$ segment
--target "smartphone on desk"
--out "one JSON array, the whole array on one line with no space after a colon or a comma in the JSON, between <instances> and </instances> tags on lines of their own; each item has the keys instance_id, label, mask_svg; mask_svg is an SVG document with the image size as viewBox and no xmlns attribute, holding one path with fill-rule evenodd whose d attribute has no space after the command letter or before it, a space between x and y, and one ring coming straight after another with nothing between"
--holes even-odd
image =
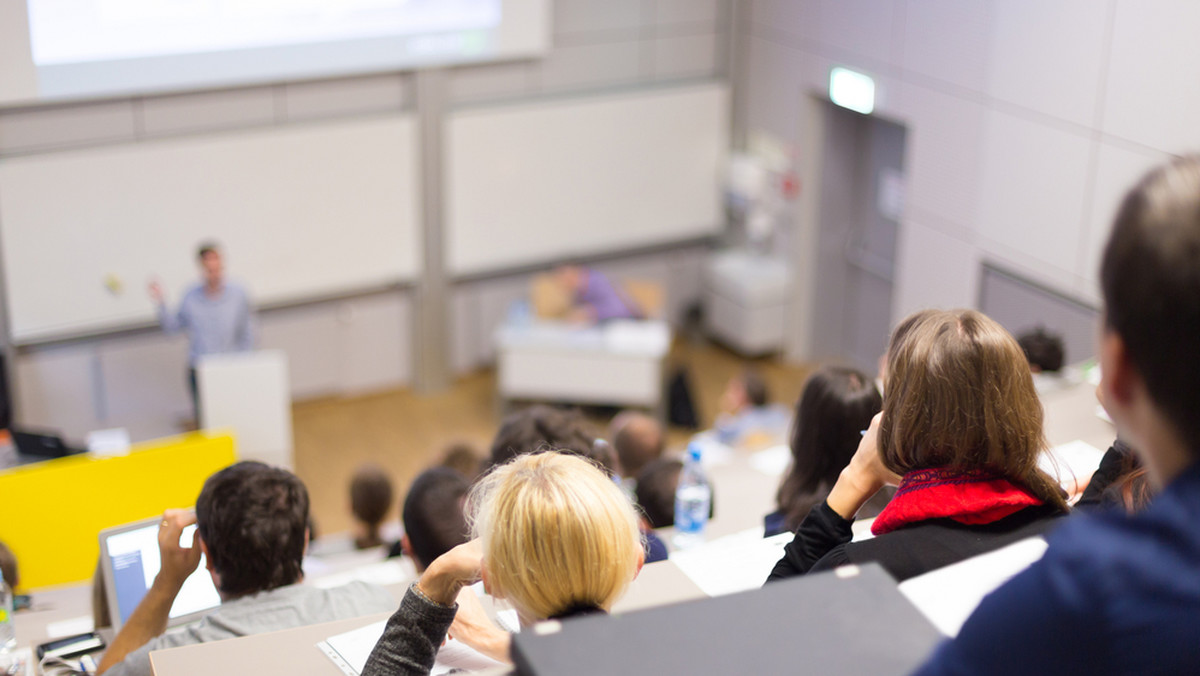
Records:
<instances>
[{"instance_id":1,"label":"smartphone on desk","mask_svg":"<svg viewBox=\"0 0 1200 676\"><path fill-rule=\"evenodd\" d=\"M63 658L73 657L93 652L105 648L106 644L102 637L95 631L54 640L40 645L35 649L39 661L48 656Z\"/></svg>"}]
</instances>

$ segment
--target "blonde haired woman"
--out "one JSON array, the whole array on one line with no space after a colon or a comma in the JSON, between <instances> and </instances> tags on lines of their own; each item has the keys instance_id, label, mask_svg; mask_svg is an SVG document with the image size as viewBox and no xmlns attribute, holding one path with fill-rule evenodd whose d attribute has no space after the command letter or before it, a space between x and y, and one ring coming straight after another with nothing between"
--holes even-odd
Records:
<instances>
[{"instance_id":1,"label":"blonde haired woman","mask_svg":"<svg viewBox=\"0 0 1200 676\"><path fill-rule=\"evenodd\" d=\"M617 485L598 468L580 457L552 452L523 455L485 475L467 497L474 539L436 559L409 589L367 662L363 674L427 674L458 610L457 597L463 587L481 579L491 595L509 600L525 625L548 618L560 619L595 612L607 612L640 570L644 552L634 510Z\"/></svg>"},{"instance_id":2,"label":"blonde haired woman","mask_svg":"<svg viewBox=\"0 0 1200 676\"><path fill-rule=\"evenodd\" d=\"M941 311L926 310L907 317L894 331L887 354L887 373L882 412L873 419L848 467L842 472L825 502L815 507L803 521L768 581L851 563L878 562L899 581L1046 531L1067 511L1065 496L1055 481L1036 467L1039 454L1047 447L1042 428L1043 413L1024 354L1014 338L995 321L974 310ZM873 539L851 543L851 524L857 511L885 484L898 484L899 490L872 525Z\"/></svg>"}]
</instances>

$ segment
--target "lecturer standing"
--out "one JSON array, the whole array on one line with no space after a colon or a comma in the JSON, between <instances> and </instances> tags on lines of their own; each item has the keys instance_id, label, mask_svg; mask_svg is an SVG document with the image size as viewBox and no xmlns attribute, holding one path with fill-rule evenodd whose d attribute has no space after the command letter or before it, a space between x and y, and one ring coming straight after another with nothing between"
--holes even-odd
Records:
<instances>
[{"instance_id":1,"label":"lecturer standing","mask_svg":"<svg viewBox=\"0 0 1200 676\"><path fill-rule=\"evenodd\" d=\"M247 294L244 288L225 279L222 255L216 244L201 245L197 254L203 280L185 293L176 312L169 313L161 284L154 280L149 286L149 293L156 306L159 323L168 334L185 330L189 339L189 358L188 379L197 425L201 424L195 367L204 355L251 351L254 346L254 314Z\"/></svg>"}]
</instances>

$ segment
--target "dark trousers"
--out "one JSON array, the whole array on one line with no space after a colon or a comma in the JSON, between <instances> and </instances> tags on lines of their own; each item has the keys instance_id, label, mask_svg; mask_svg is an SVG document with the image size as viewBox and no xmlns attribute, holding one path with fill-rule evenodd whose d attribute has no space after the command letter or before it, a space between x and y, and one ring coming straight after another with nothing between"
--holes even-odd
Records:
<instances>
[{"instance_id":1,"label":"dark trousers","mask_svg":"<svg viewBox=\"0 0 1200 676\"><path fill-rule=\"evenodd\" d=\"M201 427L200 404L198 394L198 390L196 370L194 367L189 367L187 373L188 386L191 397L193 408L193 412L197 429Z\"/></svg>"}]
</instances>

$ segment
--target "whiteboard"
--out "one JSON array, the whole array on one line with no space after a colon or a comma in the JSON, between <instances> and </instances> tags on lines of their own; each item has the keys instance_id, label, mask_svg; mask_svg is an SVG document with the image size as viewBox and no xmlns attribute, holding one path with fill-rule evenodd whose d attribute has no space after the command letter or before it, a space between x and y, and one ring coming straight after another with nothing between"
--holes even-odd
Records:
<instances>
[{"instance_id":1,"label":"whiteboard","mask_svg":"<svg viewBox=\"0 0 1200 676\"><path fill-rule=\"evenodd\" d=\"M683 87L455 111L446 124L445 190L447 263L452 274L472 274L715 234L723 225L720 178L729 143L729 95L725 85L707 83Z\"/></svg>"},{"instance_id":2,"label":"whiteboard","mask_svg":"<svg viewBox=\"0 0 1200 676\"><path fill-rule=\"evenodd\" d=\"M224 246L228 277L246 284L256 304L295 301L409 280L419 273L421 246L417 124L409 115L189 137L2 160L0 164L0 230L7 281L10 327L14 342L23 343L144 324L155 317L145 287L152 276L161 279L170 300L177 302L188 285L199 280L194 254L198 243L212 238Z\"/></svg>"}]
</instances>

